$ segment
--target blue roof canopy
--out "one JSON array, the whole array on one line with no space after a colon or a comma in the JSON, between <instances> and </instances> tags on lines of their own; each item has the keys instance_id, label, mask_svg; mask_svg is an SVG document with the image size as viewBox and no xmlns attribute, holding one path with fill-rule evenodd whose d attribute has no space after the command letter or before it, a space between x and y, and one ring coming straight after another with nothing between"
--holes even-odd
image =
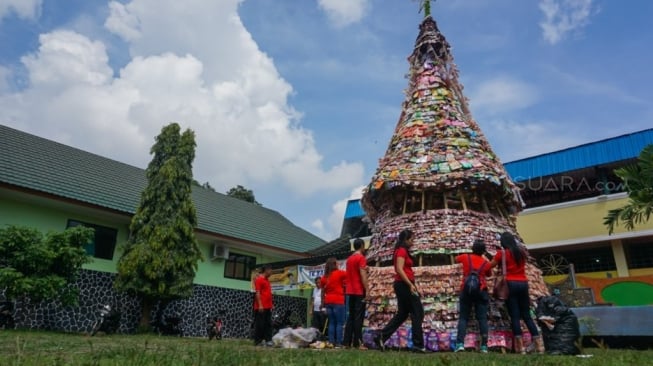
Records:
<instances>
[{"instance_id":1,"label":"blue roof canopy","mask_svg":"<svg viewBox=\"0 0 653 366\"><path fill-rule=\"evenodd\" d=\"M344 217L345 220L351 218L360 217L365 216L365 212L362 207L360 200L361 199L356 199L352 200L348 200L347 205Z\"/></svg>"},{"instance_id":2,"label":"blue roof canopy","mask_svg":"<svg viewBox=\"0 0 653 366\"><path fill-rule=\"evenodd\" d=\"M503 164L513 180L517 182L524 181L534 178L548 176L565 172L576 170L638 157L642 149L648 145L653 144L653 128L577 146L553 152L510 162Z\"/></svg>"},{"instance_id":3,"label":"blue roof canopy","mask_svg":"<svg viewBox=\"0 0 653 366\"><path fill-rule=\"evenodd\" d=\"M517 182L524 181L534 178L543 177L595 166L617 162L638 157L644 147L653 143L653 128L581 145L553 152L522 159L503 164L513 180ZM344 219L366 216L359 199L348 200Z\"/></svg>"}]
</instances>

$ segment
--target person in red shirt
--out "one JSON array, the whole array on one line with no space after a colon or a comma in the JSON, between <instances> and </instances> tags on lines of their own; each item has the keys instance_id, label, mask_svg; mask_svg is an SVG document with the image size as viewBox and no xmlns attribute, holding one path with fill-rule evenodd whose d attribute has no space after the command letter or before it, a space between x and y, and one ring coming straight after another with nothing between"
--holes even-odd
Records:
<instances>
[{"instance_id":1,"label":"person in red shirt","mask_svg":"<svg viewBox=\"0 0 653 366\"><path fill-rule=\"evenodd\" d=\"M522 332L520 320L524 321L534 341L538 353L544 353L544 348L543 341L535 324L530 314L530 302L528 282L525 272L525 266L528 254L525 247L517 243L513 235L508 232L503 232L500 237L500 242L503 249L497 252L492 261L491 266L501 265L503 256L505 255L506 269L505 277L509 290L509 294L506 304L511 321L511 326L514 338L514 349L516 353L525 353L522 336Z\"/></svg>"},{"instance_id":2,"label":"person in red shirt","mask_svg":"<svg viewBox=\"0 0 653 366\"><path fill-rule=\"evenodd\" d=\"M344 291L347 273L339 269L336 258L332 257L327 260L325 267L325 273L321 280L323 288L322 294L323 298L323 303L326 307L328 320L328 338L331 345L340 349L343 345L343 329L346 317L345 302L345 296Z\"/></svg>"},{"instance_id":3,"label":"person in red shirt","mask_svg":"<svg viewBox=\"0 0 653 366\"><path fill-rule=\"evenodd\" d=\"M365 301L366 297L369 292L367 272L367 262L365 255L364 241L360 238L354 239L353 246L355 251L346 261L347 284L346 289L346 293L348 305L348 313L344 334L344 346L365 349L362 340L362 331L365 312Z\"/></svg>"},{"instance_id":4,"label":"person in red shirt","mask_svg":"<svg viewBox=\"0 0 653 366\"><path fill-rule=\"evenodd\" d=\"M455 261L463 265L463 277L459 299L459 317L457 329L456 352L465 351L464 342L467 325L472 307L474 308L479 325L479 329L481 337L480 351L487 354L488 328L488 320L487 315L489 299L487 288L486 278L492 275L491 263L482 256L486 253L486 246L483 240L475 240L472 246L472 253L461 254L455 257ZM465 280L469 275L472 270L477 272L480 284L480 292L476 294L465 292Z\"/></svg>"},{"instance_id":5,"label":"person in red shirt","mask_svg":"<svg viewBox=\"0 0 653 366\"><path fill-rule=\"evenodd\" d=\"M254 313L254 344L260 346L272 346L272 324L271 313L273 306L273 299L271 287L269 280L272 272L271 266L267 265L262 267L262 272L256 278L254 282L255 297L253 305Z\"/></svg>"},{"instance_id":6,"label":"person in red shirt","mask_svg":"<svg viewBox=\"0 0 653 366\"><path fill-rule=\"evenodd\" d=\"M398 310L396 314L374 339L375 343L381 351L385 350L385 343L390 337L410 315L412 327L412 336L413 346L411 350L415 352L425 352L422 326L424 315L424 311L418 288L416 287L414 275L412 267L414 262L409 250L412 246L414 237L412 230L404 229L400 233L396 243L393 258L395 273L395 280L393 286L397 299Z\"/></svg>"}]
</instances>

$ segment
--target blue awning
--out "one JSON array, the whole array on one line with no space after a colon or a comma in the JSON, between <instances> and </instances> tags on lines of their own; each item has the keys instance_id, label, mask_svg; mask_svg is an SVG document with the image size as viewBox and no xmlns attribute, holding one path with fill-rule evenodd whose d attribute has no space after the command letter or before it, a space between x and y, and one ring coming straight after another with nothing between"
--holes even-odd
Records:
<instances>
[{"instance_id":1,"label":"blue awning","mask_svg":"<svg viewBox=\"0 0 653 366\"><path fill-rule=\"evenodd\" d=\"M354 200L349 200L347 203L346 211L345 212L344 219L346 219L365 216L365 213L360 202L360 199L356 199Z\"/></svg>"},{"instance_id":2,"label":"blue awning","mask_svg":"<svg viewBox=\"0 0 653 366\"><path fill-rule=\"evenodd\" d=\"M506 163L504 165L512 179L517 182L524 181L534 178L543 177L571 171L634 158L638 157L644 147L653 143L653 128L637 132L577 146L528 158Z\"/></svg>"}]
</instances>

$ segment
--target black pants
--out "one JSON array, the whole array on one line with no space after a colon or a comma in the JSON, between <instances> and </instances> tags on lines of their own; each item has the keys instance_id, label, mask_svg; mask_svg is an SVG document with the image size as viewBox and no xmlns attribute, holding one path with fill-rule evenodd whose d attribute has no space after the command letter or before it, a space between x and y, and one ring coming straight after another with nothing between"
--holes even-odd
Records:
<instances>
[{"instance_id":1,"label":"black pants","mask_svg":"<svg viewBox=\"0 0 653 366\"><path fill-rule=\"evenodd\" d=\"M508 281L509 292L509 296L506 302L507 309L511 319L511 325L514 336L521 336L522 332L520 320L523 320L527 327L531 336L538 336L539 332L530 314L530 306L529 287L527 281Z\"/></svg>"},{"instance_id":2,"label":"black pants","mask_svg":"<svg viewBox=\"0 0 653 366\"><path fill-rule=\"evenodd\" d=\"M321 335L321 336L325 336L326 332L324 328L325 327L326 317L326 313L322 311L315 311L314 309L313 313L311 325L314 328L318 329Z\"/></svg>"},{"instance_id":3,"label":"black pants","mask_svg":"<svg viewBox=\"0 0 653 366\"><path fill-rule=\"evenodd\" d=\"M420 296L412 294L408 285L402 281L395 281L393 286L397 299L398 307L398 311L385 327L381 331L380 335L382 340L385 341L397 330L410 315L412 326L412 339L414 348L424 348L424 342L422 324L424 316L424 311Z\"/></svg>"},{"instance_id":4,"label":"black pants","mask_svg":"<svg viewBox=\"0 0 653 366\"><path fill-rule=\"evenodd\" d=\"M262 311L255 311L254 326L254 344L258 344L262 341L271 341L272 337L272 332L271 309L266 309Z\"/></svg>"},{"instance_id":5,"label":"black pants","mask_svg":"<svg viewBox=\"0 0 653 366\"><path fill-rule=\"evenodd\" d=\"M348 315L345 327L343 342L346 347L352 346L356 348L360 346L362 341L362 332L365 310L365 297L362 295L348 295Z\"/></svg>"},{"instance_id":6,"label":"black pants","mask_svg":"<svg viewBox=\"0 0 653 366\"><path fill-rule=\"evenodd\" d=\"M487 346L488 334L488 318L487 316L489 297L487 290L483 290L477 297L473 297L463 291L462 290L459 296L459 321L458 319L456 346L460 345L464 345L464 340L467 333L467 327L472 308L473 307L475 311L476 318L478 322L482 346Z\"/></svg>"}]
</instances>

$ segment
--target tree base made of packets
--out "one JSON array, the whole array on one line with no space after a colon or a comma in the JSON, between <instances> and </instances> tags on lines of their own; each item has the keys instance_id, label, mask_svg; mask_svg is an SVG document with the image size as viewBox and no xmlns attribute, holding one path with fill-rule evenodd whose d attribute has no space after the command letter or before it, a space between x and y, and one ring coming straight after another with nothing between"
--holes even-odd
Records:
<instances>
[{"instance_id":1,"label":"tree base made of packets","mask_svg":"<svg viewBox=\"0 0 653 366\"><path fill-rule=\"evenodd\" d=\"M414 267L417 286L420 290L425 314L422 326L424 334L425 346L428 350L435 352L445 352L454 350L457 333L458 311L458 296L462 275L462 268L459 264L450 266ZM369 267L369 277L375 279L370 285L370 299L366 307L367 316L364 324L363 341L368 348L376 348L373 340L378 331L385 326L397 311L396 298L393 290L394 272L393 267ZM504 303L491 299L488 313L489 322L488 347L492 349L507 350L512 349L512 333ZM412 347L411 326L409 320L396 331L386 343L386 347L399 349ZM472 313L469 321L465 341L465 348L478 350L480 341L477 323ZM539 281L533 281L530 292L532 302L536 302L537 298L548 292L545 285L542 289ZM531 264L527 264L527 276L534 279L541 278L541 271ZM524 325L522 324L525 347L531 345L531 337ZM491 293L493 281L489 280L488 285Z\"/></svg>"}]
</instances>

